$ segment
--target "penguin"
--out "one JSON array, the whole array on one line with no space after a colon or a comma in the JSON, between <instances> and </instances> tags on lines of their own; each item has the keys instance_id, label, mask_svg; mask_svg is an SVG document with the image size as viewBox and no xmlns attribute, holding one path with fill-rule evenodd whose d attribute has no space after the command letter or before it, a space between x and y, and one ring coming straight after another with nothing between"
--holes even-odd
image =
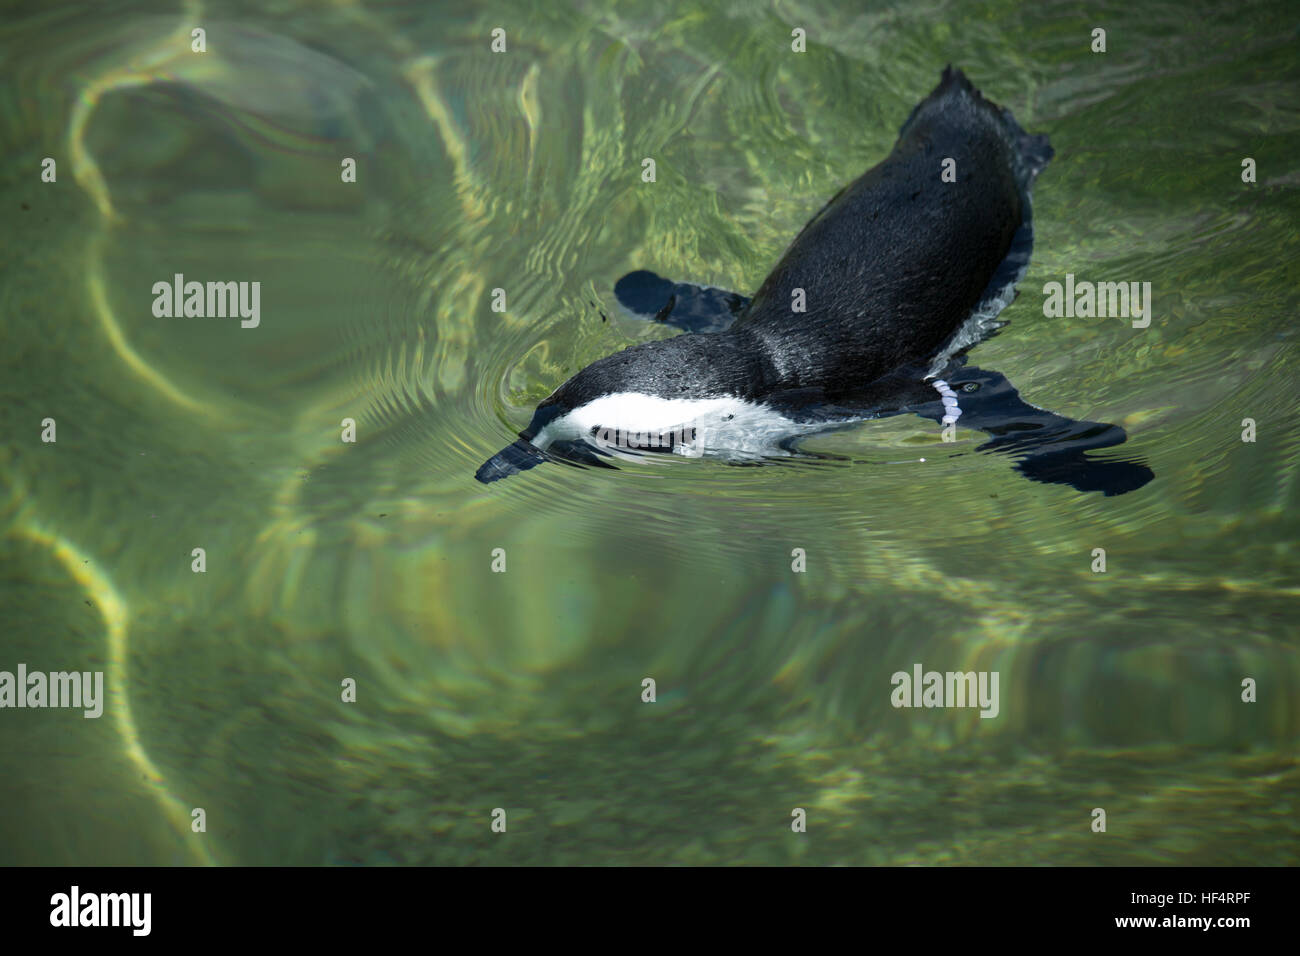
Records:
<instances>
[{"instance_id":1,"label":"penguin","mask_svg":"<svg viewBox=\"0 0 1300 956\"><path fill-rule=\"evenodd\" d=\"M551 460L580 466L615 467L611 461L659 452L753 464L800 454L797 442L811 434L901 413L921 415L947 429L959 424L990 436L977 450L1004 453L1028 479L1110 496L1135 491L1155 477L1144 461L1132 458L1090 459L1085 452L1121 445L1128 436L1118 425L1068 419L1024 402L1003 375L967 365L967 353L1006 324L998 319L1028 268L1033 243L1031 189L1054 153L1046 135L1028 135L1009 112L984 97L958 68L946 67L936 88L912 110L888 156L837 194L807 223L751 299L725 290L669 280L642 269L620 278L613 291L620 305L637 317L673 326L687 334L633 346L586 366L542 401L518 439L480 466L475 478L487 484Z\"/></svg>"}]
</instances>

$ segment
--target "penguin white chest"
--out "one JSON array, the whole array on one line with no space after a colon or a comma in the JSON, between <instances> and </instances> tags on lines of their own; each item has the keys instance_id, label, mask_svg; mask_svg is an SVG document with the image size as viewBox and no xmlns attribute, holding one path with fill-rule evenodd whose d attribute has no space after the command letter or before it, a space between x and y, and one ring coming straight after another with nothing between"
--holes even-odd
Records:
<instances>
[{"instance_id":1,"label":"penguin white chest","mask_svg":"<svg viewBox=\"0 0 1300 956\"><path fill-rule=\"evenodd\" d=\"M531 440L541 449L559 440L581 440L612 454L635 454L647 451L669 452L690 457L760 457L791 454L778 446L785 440L815 431L820 426L794 421L771 407L733 397L698 399L668 399L638 392L622 392L601 396L552 420Z\"/></svg>"}]
</instances>

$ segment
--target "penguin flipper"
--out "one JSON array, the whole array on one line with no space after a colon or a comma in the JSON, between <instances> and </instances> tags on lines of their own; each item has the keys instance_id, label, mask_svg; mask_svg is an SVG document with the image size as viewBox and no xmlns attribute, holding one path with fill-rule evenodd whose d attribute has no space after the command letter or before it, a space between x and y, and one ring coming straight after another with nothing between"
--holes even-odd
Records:
<instances>
[{"instance_id":1,"label":"penguin flipper","mask_svg":"<svg viewBox=\"0 0 1300 956\"><path fill-rule=\"evenodd\" d=\"M622 306L639 318L663 323L688 332L719 332L728 328L748 305L750 300L736 293L710 287L673 282L647 270L638 270L622 276L614 286L615 295Z\"/></svg>"},{"instance_id":2,"label":"penguin flipper","mask_svg":"<svg viewBox=\"0 0 1300 956\"><path fill-rule=\"evenodd\" d=\"M1004 453L1016 459L1015 469L1033 481L1068 485L1083 492L1100 491L1107 496L1124 494L1141 488L1154 478L1154 473L1141 458L1089 458L1083 453L1119 445L1128 440L1125 430L1118 425L1070 419L1027 404L1004 376L996 372L968 367L956 369L943 383L957 397L957 424L986 432L991 438L975 450ZM940 422L952 415L951 406L938 397L932 401L910 407L906 410Z\"/></svg>"}]
</instances>

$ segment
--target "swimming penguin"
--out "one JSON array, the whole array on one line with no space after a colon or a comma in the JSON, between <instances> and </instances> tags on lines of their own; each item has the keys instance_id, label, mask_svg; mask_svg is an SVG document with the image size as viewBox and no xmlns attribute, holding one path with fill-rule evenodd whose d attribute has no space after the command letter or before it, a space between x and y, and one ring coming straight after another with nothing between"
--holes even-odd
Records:
<instances>
[{"instance_id":1,"label":"swimming penguin","mask_svg":"<svg viewBox=\"0 0 1300 956\"><path fill-rule=\"evenodd\" d=\"M938 86L910 113L889 156L839 192L805 227L752 298L637 271L621 278L613 291L624 308L691 333L635 346L590 364L541 402L521 438L482 464L475 477L486 484L549 460L608 467L610 459L662 452L748 462L798 454L794 444L808 434L888 415L914 413L942 424L980 429L992 437L978 448L1010 454L1019 472L1034 480L1113 495L1132 491L1152 480L1153 472L1140 460L1086 458L1083 451L1116 446L1128 437L1120 426L1064 418L1025 403L1001 374L965 366L965 353L1004 325L996 317L1012 300L1029 262L1033 242L1030 191L1035 178L1054 154L1045 135L1027 135L1008 111L985 99L961 71L947 67Z\"/></svg>"}]
</instances>

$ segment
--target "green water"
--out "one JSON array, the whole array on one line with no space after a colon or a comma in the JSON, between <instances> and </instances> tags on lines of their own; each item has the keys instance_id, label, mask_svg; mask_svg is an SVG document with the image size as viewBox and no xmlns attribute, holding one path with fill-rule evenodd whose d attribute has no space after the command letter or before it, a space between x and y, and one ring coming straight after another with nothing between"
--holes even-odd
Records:
<instances>
[{"instance_id":1,"label":"green water","mask_svg":"<svg viewBox=\"0 0 1300 956\"><path fill-rule=\"evenodd\" d=\"M1295 864L1300 710L1295 393L1300 129L1295 5L1259 4L855 3L824 3L26 4L0 23L0 315L0 670L104 670L109 697L98 721L69 710L0 710L0 863ZM950 61L1058 151L1035 188L1035 257L1002 334L973 351L974 363L1003 372L1029 401L1069 416L1122 424L1157 477L1139 492L1111 498L1025 481L966 430L950 445L922 418L891 418L810 441L836 460L745 468L707 461L652 461L611 472L547 466L485 488L472 472L525 425L534 404L589 361L668 332L617 312L611 284L635 267L751 294L810 214L889 149L900 124ZM1152 283L1153 320L1044 318L1042 285L1065 277ZM261 320L154 317L151 286L173 277L261 282ZM998 671L1001 711L893 708L891 674L925 669ZM189 51L192 26L207 29L207 53ZM808 833L790 832L794 807L808 811ZM1094 27L1107 29L1107 53L1089 50ZM357 182L341 183L342 158L357 160ZM791 52L792 29L806 30L807 52Z\"/></svg>"}]
</instances>

